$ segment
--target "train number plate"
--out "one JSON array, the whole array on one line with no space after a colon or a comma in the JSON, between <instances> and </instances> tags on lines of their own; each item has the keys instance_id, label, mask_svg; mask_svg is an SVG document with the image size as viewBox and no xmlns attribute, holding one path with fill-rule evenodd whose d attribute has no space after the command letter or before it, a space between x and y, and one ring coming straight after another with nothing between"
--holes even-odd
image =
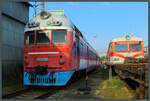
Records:
<instances>
[{"instance_id":1,"label":"train number plate","mask_svg":"<svg viewBox=\"0 0 150 101\"><path fill-rule=\"evenodd\" d=\"M36 61L48 61L48 58L37 58Z\"/></svg>"}]
</instances>

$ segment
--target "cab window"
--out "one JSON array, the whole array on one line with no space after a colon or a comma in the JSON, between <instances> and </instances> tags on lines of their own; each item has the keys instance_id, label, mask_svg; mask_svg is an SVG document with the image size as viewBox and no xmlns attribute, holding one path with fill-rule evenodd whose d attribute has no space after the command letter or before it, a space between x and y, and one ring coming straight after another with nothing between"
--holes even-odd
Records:
<instances>
[{"instance_id":1,"label":"cab window","mask_svg":"<svg viewBox=\"0 0 150 101\"><path fill-rule=\"evenodd\" d=\"M66 38L67 34L66 30L52 30L52 43L66 43Z\"/></svg>"},{"instance_id":2,"label":"cab window","mask_svg":"<svg viewBox=\"0 0 150 101\"><path fill-rule=\"evenodd\" d=\"M29 45L34 44L34 38L35 36L34 31L28 31L30 32L26 32L25 35L25 45Z\"/></svg>"},{"instance_id":3,"label":"cab window","mask_svg":"<svg viewBox=\"0 0 150 101\"><path fill-rule=\"evenodd\" d=\"M116 44L115 46L115 50L118 51L127 51L127 44Z\"/></svg>"},{"instance_id":4,"label":"cab window","mask_svg":"<svg viewBox=\"0 0 150 101\"><path fill-rule=\"evenodd\" d=\"M141 50L141 44L130 44L130 50L135 50L136 51L137 50Z\"/></svg>"},{"instance_id":5,"label":"cab window","mask_svg":"<svg viewBox=\"0 0 150 101\"><path fill-rule=\"evenodd\" d=\"M36 43L39 44L45 44L50 43L50 35L48 31L36 31Z\"/></svg>"}]
</instances>

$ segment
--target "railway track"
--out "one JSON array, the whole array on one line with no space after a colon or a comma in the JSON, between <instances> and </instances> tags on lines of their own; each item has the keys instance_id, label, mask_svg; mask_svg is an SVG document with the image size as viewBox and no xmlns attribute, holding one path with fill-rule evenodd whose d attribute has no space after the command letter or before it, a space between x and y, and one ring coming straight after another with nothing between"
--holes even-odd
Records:
<instances>
[{"instance_id":1,"label":"railway track","mask_svg":"<svg viewBox=\"0 0 150 101\"><path fill-rule=\"evenodd\" d=\"M2 96L2 99L7 99L14 98L14 97L25 93L30 91L31 90L33 89L31 88L27 88L22 90L21 90L8 94Z\"/></svg>"},{"instance_id":2,"label":"railway track","mask_svg":"<svg viewBox=\"0 0 150 101\"><path fill-rule=\"evenodd\" d=\"M58 92L59 91L64 89L68 87L69 86L71 86L71 83L75 83L76 80L75 79L73 80L66 85L68 86L59 87L49 88L45 87L47 88L43 88L41 89L46 89L46 91L42 94L38 95L40 96L32 97L32 99L45 99L50 96ZM8 94L2 96L2 99L7 99L16 98L18 96L22 98L21 95L25 94L23 95L29 95L24 93L28 93L28 92L33 90L33 89L37 87L29 87L27 88L26 88L22 90L21 90ZM38 87L37 89L39 89Z\"/></svg>"},{"instance_id":3,"label":"railway track","mask_svg":"<svg viewBox=\"0 0 150 101\"><path fill-rule=\"evenodd\" d=\"M37 97L32 98L34 99L44 99L54 94L63 88L54 88L47 91L47 92Z\"/></svg>"},{"instance_id":4,"label":"railway track","mask_svg":"<svg viewBox=\"0 0 150 101\"><path fill-rule=\"evenodd\" d=\"M2 96L2 99L6 99L15 98L15 97L26 93L34 89L30 88L27 88L22 90L21 90L8 94ZM48 91L47 91L43 94L40 95L36 97L33 97L33 99L44 99L54 94L60 90L64 88L50 88L52 89L48 89Z\"/></svg>"}]
</instances>

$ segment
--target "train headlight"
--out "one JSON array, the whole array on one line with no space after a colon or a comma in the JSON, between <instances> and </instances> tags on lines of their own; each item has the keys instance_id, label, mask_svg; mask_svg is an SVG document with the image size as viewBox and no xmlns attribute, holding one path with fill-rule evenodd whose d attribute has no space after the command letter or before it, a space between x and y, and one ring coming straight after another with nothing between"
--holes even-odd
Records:
<instances>
[{"instance_id":1,"label":"train headlight","mask_svg":"<svg viewBox=\"0 0 150 101\"><path fill-rule=\"evenodd\" d=\"M49 21L48 20L47 25L50 25L52 23Z\"/></svg>"},{"instance_id":2,"label":"train headlight","mask_svg":"<svg viewBox=\"0 0 150 101\"><path fill-rule=\"evenodd\" d=\"M124 36L126 37L126 40L130 40L130 36L128 35Z\"/></svg>"},{"instance_id":3,"label":"train headlight","mask_svg":"<svg viewBox=\"0 0 150 101\"><path fill-rule=\"evenodd\" d=\"M65 61L61 59L59 60L59 64L61 64L61 65L65 63Z\"/></svg>"},{"instance_id":4,"label":"train headlight","mask_svg":"<svg viewBox=\"0 0 150 101\"><path fill-rule=\"evenodd\" d=\"M40 15L41 19L48 19L50 15L49 13L48 15L48 12L43 10L43 11L40 12Z\"/></svg>"},{"instance_id":5,"label":"train headlight","mask_svg":"<svg viewBox=\"0 0 150 101\"><path fill-rule=\"evenodd\" d=\"M60 59L59 63L60 62L61 65L63 62L64 61Z\"/></svg>"}]
</instances>

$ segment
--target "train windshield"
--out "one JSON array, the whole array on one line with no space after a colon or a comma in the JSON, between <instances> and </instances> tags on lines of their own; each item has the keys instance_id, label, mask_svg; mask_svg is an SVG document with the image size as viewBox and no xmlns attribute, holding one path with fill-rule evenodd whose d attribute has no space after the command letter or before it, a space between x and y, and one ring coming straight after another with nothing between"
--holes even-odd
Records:
<instances>
[{"instance_id":1,"label":"train windshield","mask_svg":"<svg viewBox=\"0 0 150 101\"><path fill-rule=\"evenodd\" d=\"M67 34L66 30L52 30L52 43L57 43L55 44L60 43L66 43L66 38Z\"/></svg>"},{"instance_id":2,"label":"train windshield","mask_svg":"<svg viewBox=\"0 0 150 101\"><path fill-rule=\"evenodd\" d=\"M130 44L130 50L135 50L136 51L137 50L141 50L141 44Z\"/></svg>"},{"instance_id":3,"label":"train windshield","mask_svg":"<svg viewBox=\"0 0 150 101\"><path fill-rule=\"evenodd\" d=\"M28 31L30 32L26 32L25 37L25 44L28 45L34 44L34 38L35 34L34 36L34 31Z\"/></svg>"},{"instance_id":4,"label":"train windshield","mask_svg":"<svg viewBox=\"0 0 150 101\"><path fill-rule=\"evenodd\" d=\"M118 51L127 51L127 44L116 44L115 46L115 50Z\"/></svg>"},{"instance_id":5,"label":"train windshield","mask_svg":"<svg viewBox=\"0 0 150 101\"><path fill-rule=\"evenodd\" d=\"M39 44L45 44L50 43L50 35L48 31L36 31L36 43Z\"/></svg>"}]
</instances>

